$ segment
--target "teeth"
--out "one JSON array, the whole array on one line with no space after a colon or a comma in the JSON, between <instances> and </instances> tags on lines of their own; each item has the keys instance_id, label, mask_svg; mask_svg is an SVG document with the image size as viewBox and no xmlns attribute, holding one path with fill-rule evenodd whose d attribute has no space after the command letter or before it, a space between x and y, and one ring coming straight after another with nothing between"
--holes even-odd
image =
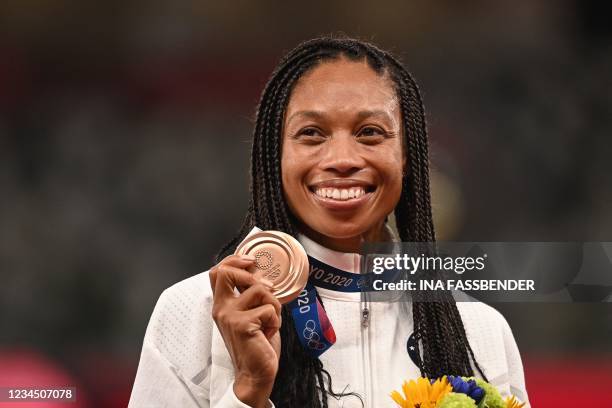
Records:
<instances>
[{"instance_id":1,"label":"teeth","mask_svg":"<svg viewBox=\"0 0 612 408\"><path fill-rule=\"evenodd\" d=\"M335 200L345 201L350 199L359 198L365 194L364 188L360 187L355 187L348 189L326 188L318 188L315 190L315 194L321 197L326 198L331 198Z\"/></svg>"}]
</instances>

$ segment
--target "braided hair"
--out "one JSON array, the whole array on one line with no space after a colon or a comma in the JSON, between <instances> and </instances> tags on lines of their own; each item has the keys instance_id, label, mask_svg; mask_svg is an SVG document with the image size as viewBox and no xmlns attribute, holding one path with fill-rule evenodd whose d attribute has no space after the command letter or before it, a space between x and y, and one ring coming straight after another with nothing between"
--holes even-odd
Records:
<instances>
[{"instance_id":1,"label":"braided hair","mask_svg":"<svg viewBox=\"0 0 612 408\"><path fill-rule=\"evenodd\" d=\"M405 140L408 168L403 177L401 195L395 210L396 223L401 241L418 242L435 242L430 195L427 134L424 110L419 90L413 78L399 61L389 53L369 43L357 39L324 37L306 41L292 50L281 60L264 89L257 110L251 157L249 206L240 231L217 255L217 261L232 253L254 226L267 230L279 230L297 237L297 223L284 200L281 178L281 150L284 115L293 87L302 75L319 64L342 56L355 61L365 59L370 67L379 75L388 75L395 87L400 105ZM421 375L435 378L445 375L473 376L475 366L484 378L466 336L462 320L455 303L451 300L442 302L413 302L412 310L415 334L422 358L418 361ZM327 395L339 396L333 390L329 373L324 369L321 360L308 355L301 345L295 332L291 313L283 306L279 369L270 399L279 407L298 406L318 408L327 407Z\"/></svg>"}]
</instances>

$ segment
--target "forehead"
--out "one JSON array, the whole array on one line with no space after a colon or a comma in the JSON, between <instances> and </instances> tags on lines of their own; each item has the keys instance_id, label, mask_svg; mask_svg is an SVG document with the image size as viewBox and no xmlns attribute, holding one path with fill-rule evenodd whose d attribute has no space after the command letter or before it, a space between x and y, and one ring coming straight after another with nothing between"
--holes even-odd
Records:
<instances>
[{"instance_id":1,"label":"forehead","mask_svg":"<svg viewBox=\"0 0 612 408\"><path fill-rule=\"evenodd\" d=\"M369 66L365 60L352 61L345 58L324 62L317 66L300 78L292 92L287 109L287 116L298 110L335 111L373 110L398 111L399 106L395 89L387 74L378 74Z\"/></svg>"}]
</instances>

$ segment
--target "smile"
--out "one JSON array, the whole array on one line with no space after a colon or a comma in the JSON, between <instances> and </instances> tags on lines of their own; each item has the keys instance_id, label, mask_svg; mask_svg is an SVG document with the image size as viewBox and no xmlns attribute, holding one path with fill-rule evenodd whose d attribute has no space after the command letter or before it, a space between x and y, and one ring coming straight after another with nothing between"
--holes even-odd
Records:
<instances>
[{"instance_id":1,"label":"smile","mask_svg":"<svg viewBox=\"0 0 612 408\"><path fill-rule=\"evenodd\" d=\"M366 193L365 188L361 187L357 187L355 188L318 188L314 190L315 194L320 197L325 198L330 198L336 200L345 201L353 199L357 199L361 197Z\"/></svg>"},{"instance_id":2,"label":"smile","mask_svg":"<svg viewBox=\"0 0 612 408\"><path fill-rule=\"evenodd\" d=\"M370 200L376 188L368 183L359 180L341 179L335 179L318 183L310 186L309 189L318 204L330 210L339 211L348 211L355 210Z\"/></svg>"}]
</instances>

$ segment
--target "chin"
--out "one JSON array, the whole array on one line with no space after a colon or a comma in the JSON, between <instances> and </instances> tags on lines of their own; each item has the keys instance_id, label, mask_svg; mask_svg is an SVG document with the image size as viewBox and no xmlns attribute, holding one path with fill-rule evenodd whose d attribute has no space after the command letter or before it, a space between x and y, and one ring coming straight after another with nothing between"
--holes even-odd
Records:
<instances>
[{"instance_id":1,"label":"chin","mask_svg":"<svg viewBox=\"0 0 612 408\"><path fill-rule=\"evenodd\" d=\"M329 238L341 240L346 240L358 237L367 232L368 228L364 226L352 225L351 224L343 225L344 223L335 221L337 222L328 222L325 227L317 228L312 228L320 234L325 236Z\"/></svg>"}]
</instances>

